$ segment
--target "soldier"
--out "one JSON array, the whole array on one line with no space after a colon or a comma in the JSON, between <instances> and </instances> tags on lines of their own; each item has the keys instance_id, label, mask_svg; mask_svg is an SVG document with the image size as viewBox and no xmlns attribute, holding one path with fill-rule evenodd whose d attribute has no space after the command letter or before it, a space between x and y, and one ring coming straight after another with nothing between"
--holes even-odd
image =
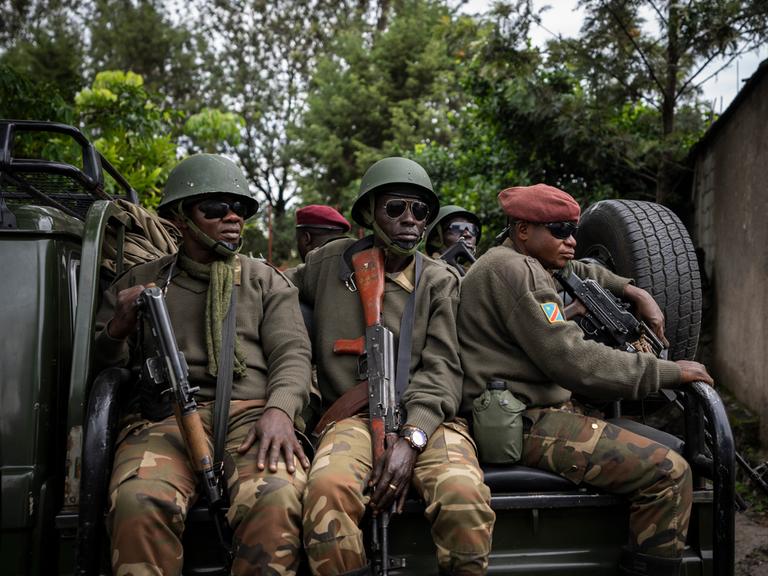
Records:
<instances>
[{"instance_id":1,"label":"soldier","mask_svg":"<svg viewBox=\"0 0 768 576\"><path fill-rule=\"evenodd\" d=\"M306 254L313 249L340 238L347 238L346 234L351 230L351 225L339 212L330 206L320 205L310 205L296 210L296 234L297 246L302 262L306 260Z\"/></svg>"},{"instance_id":2,"label":"soldier","mask_svg":"<svg viewBox=\"0 0 768 576\"><path fill-rule=\"evenodd\" d=\"M481 234L482 227L479 218L473 213L459 206L449 205L440 208L438 215L430 224L426 232L426 241L425 246L427 254L436 259L438 258L461 239L474 256Z\"/></svg>"},{"instance_id":3,"label":"soldier","mask_svg":"<svg viewBox=\"0 0 768 576\"><path fill-rule=\"evenodd\" d=\"M465 374L462 412L471 411L473 400L482 394L491 378L505 380L509 390L528 407L523 414L522 464L560 474L571 481L628 496L630 503L630 543L622 553L621 574L661 576L679 574L692 501L691 469L679 454L646 438L580 412L571 401L572 391L591 398L641 398L661 388L675 388L697 380L714 383L702 364L690 361L667 362L647 353L630 354L586 339L576 323L565 320L552 271L569 266L579 275L593 278L608 290L633 302L640 313L663 338L663 315L649 294L630 282L599 267L573 261L576 228L581 208L569 194L552 187L542 185L505 189L499 195L500 205L509 218L509 237L478 260L464 279L458 317L458 328Z\"/></svg>"},{"instance_id":4,"label":"soldier","mask_svg":"<svg viewBox=\"0 0 768 576\"><path fill-rule=\"evenodd\" d=\"M358 358L333 354L336 339L360 337L365 331L362 308L348 262L354 252L376 245L385 251L385 280L382 322L398 339L410 322L412 330L408 381L397 383L404 388L400 401L407 415L398 440L387 448L380 466L372 470L371 439L364 414L346 414L328 425L323 432L305 489L304 541L312 572L319 575L368 574L369 568L359 524L368 504L376 512L385 511L395 501L401 508L408 490L413 485L427 503L426 515L431 523L440 570L447 574L483 574L486 570L495 515L489 505L490 498L465 421L455 418L461 396L462 374L454 320L460 286L456 272L416 253L425 226L437 211L439 203L425 169L411 160L393 157L376 162L365 174L352 213L355 222L375 232L359 241L347 240L332 242L310 253L294 275L302 300L313 306L315 332L313 340L320 389L326 408L354 387L358 372ZM415 314L400 324L409 298L414 298Z\"/></svg>"},{"instance_id":5,"label":"soldier","mask_svg":"<svg viewBox=\"0 0 768 576\"><path fill-rule=\"evenodd\" d=\"M267 264L239 255L244 221L259 209L240 169L225 157L202 154L183 160L170 174L159 211L177 224L183 239L178 253L130 269L106 293L99 315L96 349L103 365L136 366L152 346L147 328L143 342L139 340L136 300L146 285L155 284L167 291L166 302L179 344L189 366L190 383L199 387L200 411L206 432L210 437L214 396L222 351L222 323L233 290L237 290L236 327L233 370L224 471L230 494L229 522L234 531L232 574L295 574L299 562L301 502L309 462L294 432L294 419L307 402L310 374L310 346L298 306L297 289ZM125 420L118 439L110 483L109 526L114 574L180 574L183 562L181 539L187 511L199 493L175 419L162 411L162 404L148 399L143 405L143 416ZM154 391L142 388L143 397L152 396Z\"/></svg>"}]
</instances>

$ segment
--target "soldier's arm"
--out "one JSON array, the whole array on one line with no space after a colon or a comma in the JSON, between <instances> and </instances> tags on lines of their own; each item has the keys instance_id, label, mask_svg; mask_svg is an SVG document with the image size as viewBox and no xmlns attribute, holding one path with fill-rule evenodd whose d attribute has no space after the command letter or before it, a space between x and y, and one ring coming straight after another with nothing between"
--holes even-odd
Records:
<instances>
[{"instance_id":1,"label":"soldier's arm","mask_svg":"<svg viewBox=\"0 0 768 576\"><path fill-rule=\"evenodd\" d=\"M640 398L665 386L670 386L680 381L681 371L675 363L657 359L650 354L629 354L583 338L583 333L576 323L567 321L562 316L562 302L553 288L542 278L532 282L534 289L523 293L517 298L507 323L516 340L538 368L554 382L566 388L593 398ZM493 293L505 294L505 286L499 286ZM505 279L494 275L494 281L503 283ZM506 294L510 293L511 287L506 289Z\"/></svg>"}]
</instances>

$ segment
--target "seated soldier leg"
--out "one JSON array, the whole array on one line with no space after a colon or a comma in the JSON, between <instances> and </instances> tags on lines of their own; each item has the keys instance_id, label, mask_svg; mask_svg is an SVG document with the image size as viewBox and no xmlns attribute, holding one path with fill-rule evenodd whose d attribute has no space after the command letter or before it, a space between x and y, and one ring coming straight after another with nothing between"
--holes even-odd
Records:
<instances>
[{"instance_id":1,"label":"seated soldier leg","mask_svg":"<svg viewBox=\"0 0 768 576\"><path fill-rule=\"evenodd\" d=\"M368 494L363 494L367 478L371 470L371 444L367 421L357 416L340 421L330 427L321 440L312 464L303 498L303 523L305 548L313 574L326 576L357 572L367 565L362 532L358 526L364 514L369 498Z\"/></svg>"},{"instance_id":2,"label":"seated soldier leg","mask_svg":"<svg viewBox=\"0 0 768 576\"><path fill-rule=\"evenodd\" d=\"M277 472L270 472L267 467L260 471L257 467L258 442L245 455L238 454L237 449L264 409L247 409L247 402L234 401L231 406L225 461L225 472L229 489L230 508L228 514L228 520L234 532L233 538L234 558L231 574L275 574L294 575L298 569L301 549L301 497L306 481L306 474L299 461L295 459L295 474L287 471L285 460L281 454Z\"/></svg>"},{"instance_id":3,"label":"seated soldier leg","mask_svg":"<svg viewBox=\"0 0 768 576\"><path fill-rule=\"evenodd\" d=\"M123 438L119 439L109 488L110 500L108 523L111 539L112 568L115 576L130 574L134 576L153 575L177 575L181 573L183 558L181 539L188 506L196 496L196 479L189 466L179 430L172 417L157 423L145 423L133 429Z\"/></svg>"},{"instance_id":4,"label":"seated soldier leg","mask_svg":"<svg viewBox=\"0 0 768 576\"><path fill-rule=\"evenodd\" d=\"M486 574L495 514L490 507L490 491L484 483L475 448L466 426L458 421L440 425L431 437L425 449L416 462L413 480L415 486L427 504L425 514L432 526L432 536L436 546L438 565L441 573L467 575Z\"/></svg>"},{"instance_id":5,"label":"seated soldier leg","mask_svg":"<svg viewBox=\"0 0 768 576\"><path fill-rule=\"evenodd\" d=\"M682 457L670 449L644 437L598 419L560 410L536 409L525 412L532 425L525 437L523 464L553 471L579 484L583 483L614 493L627 495L630 502L630 550L650 557L679 558L685 544L692 501L692 481L690 468Z\"/></svg>"}]
</instances>

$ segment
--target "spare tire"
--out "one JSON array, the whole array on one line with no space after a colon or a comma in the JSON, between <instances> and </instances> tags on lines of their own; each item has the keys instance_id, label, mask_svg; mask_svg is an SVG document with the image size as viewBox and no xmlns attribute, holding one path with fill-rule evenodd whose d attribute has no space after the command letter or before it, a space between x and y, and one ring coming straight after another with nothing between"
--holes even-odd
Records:
<instances>
[{"instance_id":1,"label":"spare tire","mask_svg":"<svg viewBox=\"0 0 768 576\"><path fill-rule=\"evenodd\" d=\"M634 279L637 285L651 293L663 311L666 319L665 334L670 343L669 360L693 359L697 346L701 322L702 296L698 264L693 244L687 231L677 216L666 207L650 202L626 200L603 200L589 207L582 215L577 236L576 257L594 260L620 275Z\"/></svg>"}]
</instances>

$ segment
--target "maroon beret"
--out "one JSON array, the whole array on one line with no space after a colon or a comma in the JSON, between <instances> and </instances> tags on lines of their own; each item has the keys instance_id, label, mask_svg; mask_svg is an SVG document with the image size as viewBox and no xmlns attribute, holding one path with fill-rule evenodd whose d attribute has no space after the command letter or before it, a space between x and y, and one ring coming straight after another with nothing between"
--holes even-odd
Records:
<instances>
[{"instance_id":1,"label":"maroon beret","mask_svg":"<svg viewBox=\"0 0 768 576\"><path fill-rule=\"evenodd\" d=\"M503 211L513 220L539 223L569 221L578 221L580 214L580 206L572 196L565 192L554 187L540 183L531 186L507 188L501 191L498 196L499 203Z\"/></svg>"},{"instance_id":2,"label":"maroon beret","mask_svg":"<svg viewBox=\"0 0 768 576\"><path fill-rule=\"evenodd\" d=\"M351 229L350 223L338 211L331 207L326 205L310 205L296 210L296 227L312 227L319 228L340 229L346 232Z\"/></svg>"}]
</instances>

